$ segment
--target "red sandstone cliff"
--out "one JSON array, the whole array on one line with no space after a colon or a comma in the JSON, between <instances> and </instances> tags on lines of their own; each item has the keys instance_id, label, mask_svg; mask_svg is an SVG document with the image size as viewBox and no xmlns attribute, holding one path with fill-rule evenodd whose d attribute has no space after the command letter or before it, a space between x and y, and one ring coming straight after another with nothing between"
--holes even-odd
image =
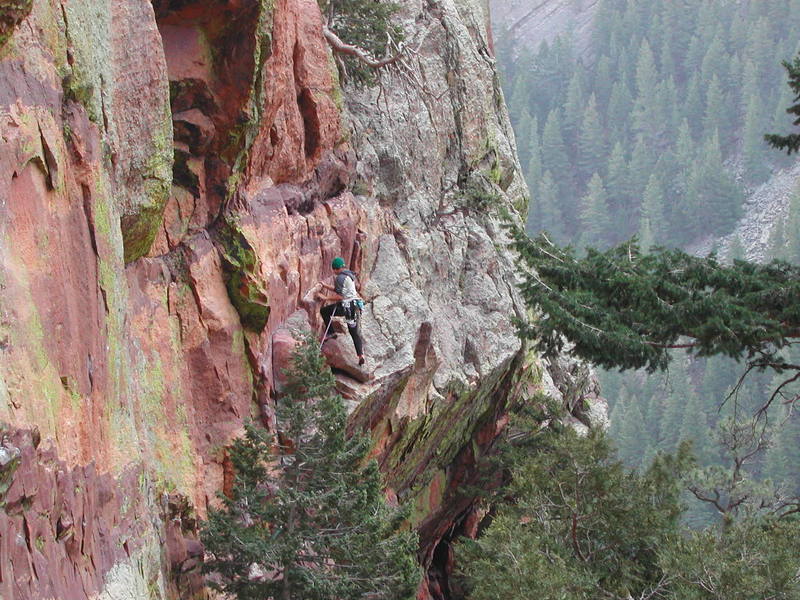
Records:
<instances>
[{"instance_id":1,"label":"red sandstone cliff","mask_svg":"<svg viewBox=\"0 0 800 600\"><path fill-rule=\"evenodd\" d=\"M229 476L224 447L250 417L274 429L274 399L291 342L291 326L318 327L317 307L303 299L318 280L330 276L330 259L341 254L361 273L370 302L363 319L369 374L348 363L349 345L327 349L353 411L352 427L369 427L392 495L415 506L413 521L421 533L420 559L428 573L419 598L445 598L451 537L474 530L480 512L462 488L477 476L475 464L504 427L507 404L543 388L558 394L546 369L520 347L510 319L522 310L514 291L514 276L495 217L498 204L523 210L525 193L490 49L484 9L446 0L403 0L401 20L415 51L404 66L387 71L373 90L341 90L314 0L152 0L17 1L0 14L0 257L0 596L5 600L45 598L156 598L204 596L196 565L203 552L195 540L195 521Z\"/></svg>"}]
</instances>

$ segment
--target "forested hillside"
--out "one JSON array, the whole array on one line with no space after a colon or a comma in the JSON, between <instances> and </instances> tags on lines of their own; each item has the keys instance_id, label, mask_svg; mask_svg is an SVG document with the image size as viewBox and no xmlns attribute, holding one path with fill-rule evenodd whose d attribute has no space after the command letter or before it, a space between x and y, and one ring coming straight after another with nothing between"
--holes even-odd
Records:
<instances>
[{"instance_id":1,"label":"forested hillside","mask_svg":"<svg viewBox=\"0 0 800 600\"><path fill-rule=\"evenodd\" d=\"M800 37L800 0L755 1L687 0L673 2L605 0L596 11L589 50L579 59L568 34L534 52L506 45L502 30L497 32L499 54L521 159L532 197L527 225L530 235L545 229L557 243L604 248L637 235L645 249L654 245L686 247L731 233L742 214L742 203L753 189L796 160L766 146L764 132L785 133L792 127L786 109L793 101L781 61L797 54ZM680 354L664 375L604 373L603 392L612 406L611 433L626 464L644 469L659 450L674 451L682 440L692 440L700 465L726 465L730 459L715 432L728 416L747 417L766 402L775 387L774 373L753 373L733 397L722 405L741 375L743 366L725 358L689 360ZM770 477L793 494L800 492L800 418L778 400L770 411L765 444L748 462L749 473L762 480ZM800 195L794 193L784 219L775 224L768 242L773 257L800 262ZM702 507L688 513L695 525L707 522L708 512ZM743 254L734 241L728 252L734 257ZM788 399L798 390L786 389Z\"/></svg>"},{"instance_id":2,"label":"forested hillside","mask_svg":"<svg viewBox=\"0 0 800 600\"><path fill-rule=\"evenodd\" d=\"M773 169L788 165L788 159L764 146L763 133L785 131L789 123L785 110L792 100L779 62L795 53L800 35L800 3L796 0L729 2L725 1L633 2L607 0L597 9L588 60L577 60L568 34L534 52L504 46L502 31L498 32L499 53L520 154L533 199L529 220L530 231L547 230L559 241L602 247L638 234L644 243L684 245L708 233L719 235L729 232L738 219L747 189L765 180Z\"/></svg>"}]
</instances>

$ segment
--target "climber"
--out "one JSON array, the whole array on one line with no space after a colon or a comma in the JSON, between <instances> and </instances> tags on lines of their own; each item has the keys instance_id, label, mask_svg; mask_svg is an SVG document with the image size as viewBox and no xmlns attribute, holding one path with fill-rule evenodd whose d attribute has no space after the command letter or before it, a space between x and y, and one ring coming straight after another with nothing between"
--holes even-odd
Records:
<instances>
[{"instance_id":1,"label":"climber","mask_svg":"<svg viewBox=\"0 0 800 600\"><path fill-rule=\"evenodd\" d=\"M329 333L330 319L334 316L344 316L359 360L357 364L362 365L366 362L363 353L363 343L360 333L360 318L364 302L359 296L356 287L356 274L350 270L346 269L344 258L337 257L332 260L331 266L335 274L334 287L320 281L320 285L332 293L322 297L323 301L333 303L324 305L320 310L326 329L325 339L336 338L336 333Z\"/></svg>"}]
</instances>

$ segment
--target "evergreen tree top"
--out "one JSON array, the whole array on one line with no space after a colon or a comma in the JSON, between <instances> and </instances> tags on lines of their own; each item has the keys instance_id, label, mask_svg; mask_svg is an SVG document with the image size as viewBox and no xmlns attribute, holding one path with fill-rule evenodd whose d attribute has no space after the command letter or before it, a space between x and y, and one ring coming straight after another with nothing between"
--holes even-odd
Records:
<instances>
[{"instance_id":1,"label":"evergreen tree top","mask_svg":"<svg viewBox=\"0 0 800 600\"><path fill-rule=\"evenodd\" d=\"M796 103L788 108L786 112L793 115L797 118L792 122L795 126L800 125L800 103L797 103L800 99L800 56L794 58L793 62L783 61L782 63L789 75L789 80L788 84L795 96L794 100ZM778 149L786 150L788 155L800 150L800 134L793 133L785 136L774 134L769 134L765 135L766 141L772 146Z\"/></svg>"},{"instance_id":2,"label":"evergreen tree top","mask_svg":"<svg viewBox=\"0 0 800 600\"><path fill-rule=\"evenodd\" d=\"M536 341L540 349L549 355L563 351L568 339L575 354L606 368L646 368L650 371L665 368L670 359L669 348L684 348L700 356L722 354L738 359L746 357L757 365L782 369L793 368L780 359L778 351L800 335L800 267L776 260L764 266L736 260L732 266L721 265L714 257L698 258L677 250L657 248L645 255L634 240L603 252L589 248L584 258L578 258L572 248L560 249L543 235L531 240L519 227L510 226L513 238L512 247L518 252L523 269L521 291L528 305L542 312L531 323L519 323L521 335Z\"/></svg>"},{"instance_id":3,"label":"evergreen tree top","mask_svg":"<svg viewBox=\"0 0 800 600\"><path fill-rule=\"evenodd\" d=\"M258 426L247 425L245 437L234 440L228 450L235 473L230 497L220 495L221 508L211 509L201 535L208 555L203 570L214 575L210 586L240 600L272 598L284 600L341 600L347 598L368 598L376 600L409 600L415 597L420 578L415 553L418 543L416 532L399 529L407 514L386 505L380 472L375 461L366 460L371 441L364 435L346 436L346 413L343 401L334 388L334 379L314 339L308 335L293 353L291 368L287 370L288 384L278 412L281 435L275 439Z\"/></svg>"}]
</instances>

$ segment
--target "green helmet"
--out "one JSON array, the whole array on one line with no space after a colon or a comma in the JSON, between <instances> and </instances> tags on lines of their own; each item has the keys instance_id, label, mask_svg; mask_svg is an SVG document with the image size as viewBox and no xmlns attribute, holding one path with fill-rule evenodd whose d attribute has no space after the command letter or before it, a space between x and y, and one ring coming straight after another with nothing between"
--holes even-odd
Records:
<instances>
[{"instance_id":1,"label":"green helmet","mask_svg":"<svg viewBox=\"0 0 800 600\"><path fill-rule=\"evenodd\" d=\"M344 259L340 257L335 257L337 258L334 258L331 264L332 269L340 269L345 267L345 263Z\"/></svg>"}]
</instances>

